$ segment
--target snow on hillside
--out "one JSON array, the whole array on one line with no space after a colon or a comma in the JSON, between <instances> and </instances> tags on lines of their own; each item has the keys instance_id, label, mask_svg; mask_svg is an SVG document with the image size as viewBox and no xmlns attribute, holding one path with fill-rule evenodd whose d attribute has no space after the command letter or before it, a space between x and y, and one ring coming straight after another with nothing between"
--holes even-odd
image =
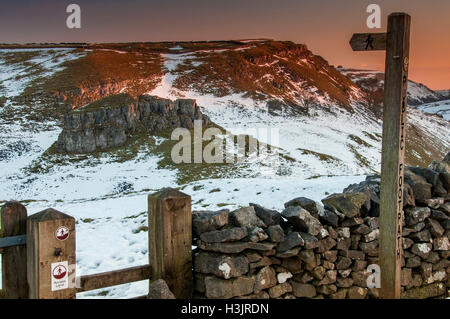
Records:
<instances>
[{"instance_id":1,"label":"snow on hillside","mask_svg":"<svg viewBox=\"0 0 450 319\"><path fill-rule=\"evenodd\" d=\"M439 93L438 93L430 89L424 85L420 83L417 83L413 81L409 81L408 84L408 95L409 103L412 104L421 104L430 101L437 101L443 98L442 97Z\"/></svg>"},{"instance_id":2,"label":"snow on hillside","mask_svg":"<svg viewBox=\"0 0 450 319\"><path fill-rule=\"evenodd\" d=\"M61 155L56 164L41 163L43 154L56 140L62 128L54 122L47 122L44 130L40 125L19 125L4 119L6 110L11 110L10 102L6 102L8 108L0 109L0 187L1 201L13 199L26 203L29 215L51 207L76 217L77 223L77 259L78 275L90 274L119 269L148 263L147 195L163 187L177 187L192 196L193 210L228 208L233 209L254 202L273 209L282 210L284 202L302 195L318 201L333 192L341 192L348 184L362 181L366 175L380 170L381 122L368 117L361 105L354 104L354 113L337 107L330 112L311 106L308 116L296 117L282 112L277 115L268 111L266 104L236 93L220 97L191 90L181 91L173 87L177 66L185 60L194 57L193 53L177 53L163 54L166 71L159 84L150 94L173 99L183 97L194 98L211 119L234 134L246 133L248 128L278 128L280 152L283 158L267 167L261 157L250 161L246 170L247 176L198 179L183 185L177 179L178 169L161 168L158 164L162 156L150 152L143 146L132 159L120 162L112 152L93 156L83 155L74 156ZM14 63L8 54L0 51L0 96L12 97L20 93L33 79L21 62ZM442 119L425 116L419 109L408 112L408 121L413 122L422 130L430 131L445 147L450 148L450 128ZM79 298L128 298L145 294L149 283L145 281L79 294ZM55 50L41 50L24 57L44 66L46 77L52 69L56 71L62 61L76 58L81 55ZM165 139L148 136L154 145L160 145ZM258 134L259 141L271 143L271 139ZM44 171L34 170L35 166L44 166Z\"/></svg>"},{"instance_id":3,"label":"snow on hillside","mask_svg":"<svg viewBox=\"0 0 450 319\"><path fill-rule=\"evenodd\" d=\"M366 110L357 103L353 104L354 112L350 112L340 108L336 108L329 112L320 107L310 107L309 116L299 117L281 113L277 115L269 112L265 103L248 98L236 93L222 97L201 93L194 90L180 91L172 86L177 77L176 70L177 66L193 55L187 54L163 55L167 72L162 78L159 86L147 94L173 99L183 97L196 99L198 104L202 107L202 111L216 123L235 134L239 134L244 128L278 128L280 136L280 147L286 155L295 159L295 163L291 166L291 173L302 178L308 178L319 175L351 175L368 174L380 171L381 133L381 121L368 116ZM450 145L448 137L450 132L449 126L438 123L431 119L422 117L411 107L408 117L409 122L423 127L424 132L433 131L447 149ZM379 79L382 73L370 71L352 70L350 77L362 79L367 78ZM419 97L421 86L413 84L411 90L415 97ZM349 76L349 71L344 73Z\"/></svg>"},{"instance_id":4,"label":"snow on hillside","mask_svg":"<svg viewBox=\"0 0 450 319\"><path fill-rule=\"evenodd\" d=\"M417 108L422 111L426 113L433 114L437 114L443 117L445 120L450 121L450 100L445 100L441 101L419 105Z\"/></svg>"},{"instance_id":5,"label":"snow on hillside","mask_svg":"<svg viewBox=\"0 0 450 319\"><path fill-rule=\"evenodd\" d=\"M383 90L384 82L384 73L379 71L369 70L359 70L355 69L337 68L341 73L347 76L354 82L359 85L365 90L369 92L375 92L379 90ZM443 96L438 92L432 90L420 83L409 80L408 83L408 105L416 106L425 103L442 100Z\"/></svg>"},{"instance_id":6,"label":"snow on hillside","mask_svg":"<svg viewBox=\"0 0 450 319\"><path fill-rule=\"evenodd\" d=\"M61 70L61 65L65 62L82 57L85 53L77 52L72 49L61 49L55 48L53 49L0 49L0 95L8 98L20 95L27 86L38 77L43 78L50 76Z\"/></svg>"}]
</instances>

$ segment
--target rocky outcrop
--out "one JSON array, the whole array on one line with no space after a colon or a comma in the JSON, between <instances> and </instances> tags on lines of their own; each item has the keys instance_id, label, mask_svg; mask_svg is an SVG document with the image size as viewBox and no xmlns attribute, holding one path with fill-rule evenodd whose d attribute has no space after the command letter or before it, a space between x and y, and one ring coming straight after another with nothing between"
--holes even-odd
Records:
<instances>
[{"instance_id":1,"label":"rocky outcrop","mask_svg":"<svg viewBox=\"0 0 450 319\"><path fill-rule=\"evenodd\" d=\"M379 233L379 198L380 176L370 176L363 183L351 185L341 194L333 194L322 201L324 205L301 196L286 203L284 211L269 210L255 204L232 211L205 212L193 211L194 238L192 243L197 247L194 251L195 290L197 298L240 298L251 299L274 298L310 298L353 299L378 298L378 289L369 285L376 282L372 265L378 265ZM401 278L402 298L432 298L445 296L450 285L450 190L448 183L448 168L449 154L443 162L434 162L429 168L409 167L406 171L407 198L404 205L404 218L402 247L403 252Z\"/></svg>"},{"instance_id":2,"label":"rocky outcrop","mask_svg":"<svg viewBox=\"0 0 450 319\"><path fill-rule=\"evenodd\" d=\"M124 145L130 137L139 132L146 132L156 135L161 132L178 127L193 128L194 120L201 120L204 127L210 124L209 118L201 113L200 109L195 100L189 99L180 99L173 101L152 96L142 95L136 100L128 95L122 94L100 100L73 111L65 116L63 130L57 141L57 150L61 152L82 153L104 150Z\"/></svg>"}]
</instances>

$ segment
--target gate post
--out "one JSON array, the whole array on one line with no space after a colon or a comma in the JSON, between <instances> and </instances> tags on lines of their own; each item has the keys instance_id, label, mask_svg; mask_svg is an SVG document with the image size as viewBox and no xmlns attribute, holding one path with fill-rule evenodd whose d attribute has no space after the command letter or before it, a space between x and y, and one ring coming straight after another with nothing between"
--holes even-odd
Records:
<instances>
[{"instance_id":1,"label":"gate post","mask_svg":"<svg viewBox=\"0 0 450 319\"><path fill-rule=\"evenodd\" d=\"M2 284L3 288L0 292L0 298L15 299L28 299L27 268L27 260L26 245L21 245L19 246L15 246L3 248L2 255ZM12 201L7 203L1 208L0 215L0 237L21 236L26 235L26 226L27 212L25 207L18 202Z\"/></svg>"},{"instance_id":2,"label":"gate post","mask_svg":"<svg viewBox=\"0 0 450 319\"><path fill-rule=\"evenodd\" d=\"M28 269L29 297L32 299L74 299L76 296L75 277L76 273L75 268L76 261L75 246L75 218L50 208L35 214L28 217L27 222L27 247Z\"/></svg>"},{"instance_id":3,"label":"gate post","mask_svg":"<svg viewBox=\"0 0 450 319\"><path fill-rule=\"evenodd\" d=\"M160 191L148 196L149 252L149 262L152 268L152 273L151 280L164 279L176 298L191 298L193 285L192 264L192 226L191 203L191 197L177 190L169 188L165 188Z\"/></svg>"}]
</instances>

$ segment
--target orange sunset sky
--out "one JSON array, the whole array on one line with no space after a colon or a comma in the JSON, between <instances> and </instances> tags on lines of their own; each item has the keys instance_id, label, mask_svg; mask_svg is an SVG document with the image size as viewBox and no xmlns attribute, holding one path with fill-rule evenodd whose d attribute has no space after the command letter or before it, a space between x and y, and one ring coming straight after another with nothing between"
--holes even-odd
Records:
<instances>
[{"instance_id":1,"label":"orange sunset sky","mask_svg":"<svg viewBox=\"0 0 450 319\"><path fill-rule=\"evenodd\" d=\"M25 0L9 1L1 0L0 5L0 43L53 42L105 42L219 40L253 38L269 38L305 43L313 52L322 56L334 65L359 68L384 70L384 52L352 52L348 42L353 32L382 32L386 30L387 15L392 12L400 11L409 13L412 17L411 58L410 79L422 83L433 89L450 89L450 0L444 0L304 0L229 0L225 1L207 0L154 0L150 1L138 0L119 1L81 0L64 1L60 0ZM66 8L69 3L79 4L82 10L82 29L69 30L64 23L67 17ZM380 4L382 11L382 29L368 29L366 25L367 14L366 9L370 3Z\"/></svg>"}]
</instances>

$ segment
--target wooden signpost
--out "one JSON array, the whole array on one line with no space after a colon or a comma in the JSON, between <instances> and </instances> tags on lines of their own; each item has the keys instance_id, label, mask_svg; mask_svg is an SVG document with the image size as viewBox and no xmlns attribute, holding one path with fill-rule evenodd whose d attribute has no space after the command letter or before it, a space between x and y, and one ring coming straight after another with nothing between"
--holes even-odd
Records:
<instances>
[{"instance_id":1,"label":"wooden signpost","mask_svg":"<svg viewBox=\"0 0 450 319\"><path fill-rule=\"evenodd\" d=\"M29 287L29 299L74 299L76 296L76 288L74 283L76 258L75 245L76 240L75 233L75 219L70 216L53 209L47 209L28 217L27 222L27 275Z\"/></svg>"},{"instance_id":2,"label":"wooden signpost","mask_svg":"<svg viewBox=\"0 0 450 319\"><path fill-rule=\"evenodd\" d=\"M394 13L389 15L387 33L365 34L355 34L349 43L355 51L386 50L383 123L380 201L380 217L379 260L381 271L381 279L380 298L400 298L401 286L400 281L401 273L402 243L402 222L404 175L404 164L406 133L407 88L408 80L411 17L404 13Z\"/></svg>"}]
</instances>

